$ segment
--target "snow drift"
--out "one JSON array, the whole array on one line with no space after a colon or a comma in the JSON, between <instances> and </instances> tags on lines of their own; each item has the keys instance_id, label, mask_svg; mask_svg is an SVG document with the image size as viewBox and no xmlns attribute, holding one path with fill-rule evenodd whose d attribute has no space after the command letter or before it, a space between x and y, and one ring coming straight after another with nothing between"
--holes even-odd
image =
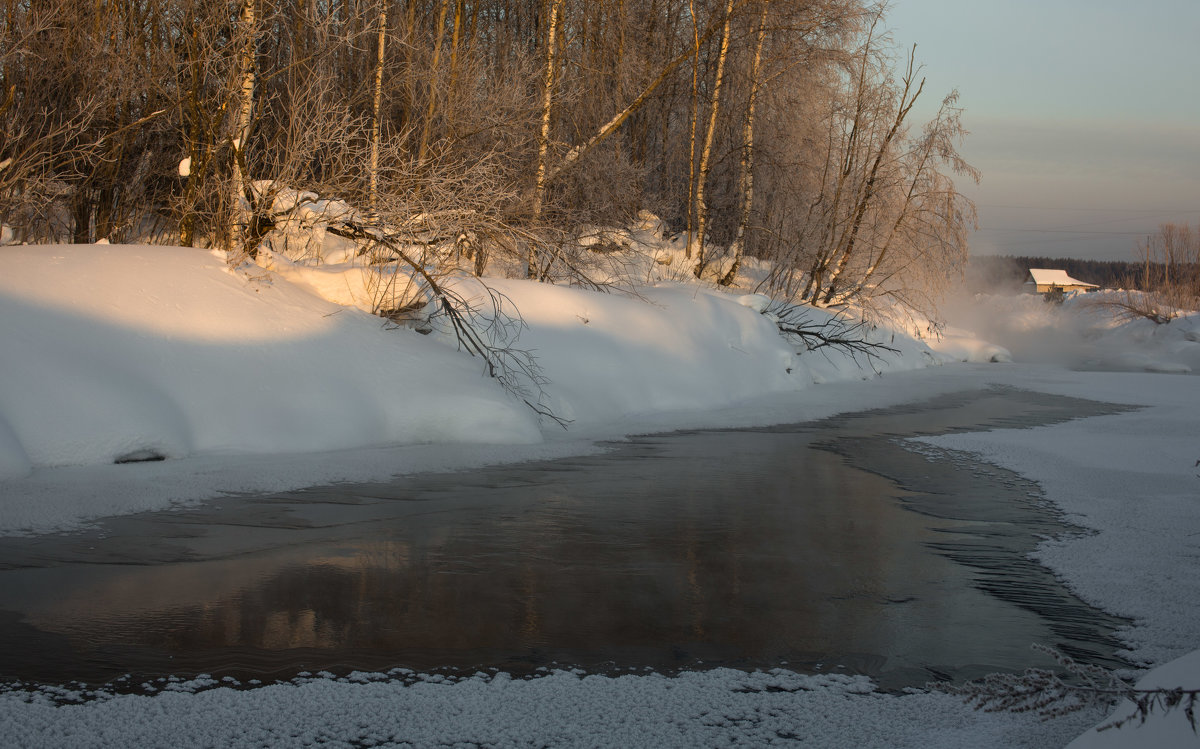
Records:
<instances>
[{"instance_id":1,"label":"snow drift","mask_svg":"<svg viewBox=\"0 0 1200 749\"><path fill-rule=\"evenodd\" d=\"M478 362L409 330L383 330L379 319L353 308L335 305L268 275L230 273L223 259L196 249L96 245L4 248L0 259L0 475L13 476L34 467L106 463L129 457L176 458L197 453L267 453L324 451L391 442L529 442L541 439L534 416L480 374Z\"/></svg>"},{"instance_id":2,"label":"snow drift","mask_svg":"<svg viewBox=\"0 0 1200 749\"><path fill-rule=\"evenodd\" d=\"M89 245L5 248L0 254L0 464L0 478L20 476L41 468L203 455L309 453L387 444L460 443L530 444L543 439L536 413L484 374L482 362L459 350L453 337L392 328L360 308L363 300L340 291L364 272L348 264L341 287L336 269L325 265L325 284L316 284L293 263L287 266L296 284L256 265L230 271L221 255L196 249L144 246ZM682 286L645 289L640 297L518 281L493 280L526 328L516 345L533 353L546 379L539 405L584 427L638 413L723 407L752 396L798 389L818 381L861 377L872 372L837 356L799 356L768 319L733 296ZM901 368L923 367L936 359L924 345L901 335L903 354L885 365ZM468 292L480 282L465 278L456 284Z\"/></svg>"}]
</instances>

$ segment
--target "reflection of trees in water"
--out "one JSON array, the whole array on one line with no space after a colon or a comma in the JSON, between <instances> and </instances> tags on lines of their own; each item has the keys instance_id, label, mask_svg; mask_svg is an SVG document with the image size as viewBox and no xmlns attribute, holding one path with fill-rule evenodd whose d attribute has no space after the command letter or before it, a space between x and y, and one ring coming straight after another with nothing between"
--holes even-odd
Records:
<instances>
[{"instance_id":1,"label":"reflection of trees in water","mask_svg":"<svg viewBox=\"0 0 1200 749\"><path fill-rule=\"evenodd\" d=\"M1041 567L1020 560L1036 540L1062 527L1029 511L1028 486L1000 481L974 464L930 461L895 444L895 436L973 426L1020 427L1108 411L1108 406L1000 389L830 420L804 432L701 433L638 439L602 456L415 479L354 495L345 488L247 500L216 510L128 523L126 535L97 543L86 564L4 573L31 598L8 606L45 631L63 632L82 647L144 648L166 668L186 660L202 671L229 661L311 669L496 665L514 669L551 663L692 666L697 661L756 667L838 657L839 662L933 665L950 671L965 663L1003 664L1011 653L1027 666L1029 642L1095 639L1090 632L1112 629L1082 604L1064 606L1057 596L1068 596ZM1026 576L1045 575L1048 606L1030 606ZM1053 623L1056 616L1066 623L1099 622L1078 634ZM891 481L869 471L888 472L921 494L905 494Z\"/></svg>"},{"instance_id":2,"label":"reflection of trees in water","mask_svg":"<svg viewBox=\"0 0 1200 749\"><path fill-rule=\"evenodd\" d=\"M389 532L397 537L324 549L308 564L297 564L293 550L281 559L281 567L262 575L270 561L259 556L253 561L260 573L251 585L206 604L193 615L174 610L169 618L191 622L191 631L175 630L171 645L181 649L241 647L268 649L498 651L513 655L546 649L571 651L587 658L633 649L659 653L704 652L741 657L772 656L794 647L815 650L828 644L828 631L868 628L859 606L829 599L833 590L869 603L886 597L879 583L890 565L912 570L923 552L904 536L917 521L893 507L881 512L879 496L890 496L890 483L876 476L846 469L837 457L822 452L797 460L795 443L778 451L753 449L754 457L741 456L736 470L680 471L652 497L632 498L618 479L596 482L603 497L567 497L551 484L518 487L526 500L425 523L417 519ZM772 473L767 466L787 458L792 470ZM780 441L780 435L758 436L758 442Z\"/></svg>"}]
</instances>

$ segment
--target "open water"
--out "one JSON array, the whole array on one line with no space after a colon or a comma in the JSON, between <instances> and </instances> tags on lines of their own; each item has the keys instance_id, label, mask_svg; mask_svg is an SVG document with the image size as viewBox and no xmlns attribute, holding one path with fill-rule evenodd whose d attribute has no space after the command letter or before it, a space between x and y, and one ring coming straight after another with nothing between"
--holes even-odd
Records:
<instances>
[{"instance_id":1,"label":"open water","mask_svg":"<svg viewBox=\"0 0 1200 749\"><path fill-rule=\"evenodd\" d=\"M604 673L722 666L868 674L888 689L1048 664L1030 645L1049 645L1087 662L1116 666L1118 620L1081 602L1027 555L1041 538L1070 532L1033 484L1014 474L955 455L907 446L904 437L998 427L1025 427L1116 411L1111 405L996 387L795 426L641 436L611 446L604 454L455 473L405 476L383 484L339 485L265 496L225 497L192 509L110 519L85 533L0 540L0 681L103 682L131 673L133 681L170 674L273 680L308 672L392 669L531 672L540 668L573 667Z\"/></svg>"}]
</instances>

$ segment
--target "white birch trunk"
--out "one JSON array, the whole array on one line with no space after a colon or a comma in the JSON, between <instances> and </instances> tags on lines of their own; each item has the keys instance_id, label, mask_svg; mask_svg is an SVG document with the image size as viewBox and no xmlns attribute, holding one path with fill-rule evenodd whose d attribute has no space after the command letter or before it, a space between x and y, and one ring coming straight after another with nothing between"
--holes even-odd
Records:
<instances>
[{"instance_id":1,"label":"white birch trunk","mask_svg":"<svg viewBox=\"0 0 1200 749\"><path fill-rule=\"evenodd\" d=\"M553 85L556 71L556 65L558 19L565 0L551 0L547 34L547 49L543 85L541 124L538 142L538 158L533 209L532 210L534 223L540 220L544 205L547 186L548 160L550 139ZM526 275L530 278L535 278L538 274L537 268L538 262L536 247L531 243L529 247L527 260L528 266Z\"/></svg>"},{"instance_id":2,"label":"white birch trunk","mask_svg":"<svg viewBox=\"0 0 1200 749\"><path fill-rule=\"evenodd\" d=\"M712 103L697 175L695 192L696 230L695 238L697 263L693 273L699 278L706 264L704 253L704 243L707 225L707 207L704 196L705 185L711 166L711 152L719 113L720 97L723 80L724 68L729 46L733 0L727 0L723 27L713 91Z\"/></svg>"},{"instance_id":3,"label":"white birch trunk","mask_svg":"<svg viewBox=\"0 0 1200 749\"><path fill-rule=\"evenodd\" d=\"M630 116L644 105L658 88L684 62L693 57L693 51L689 49L671 60L641 92L634 100L597 130L595 134L585 142L570 149L563 157L555 168L547 171L545 183L551 182L566 170L575 164L594 147L602 142L620 127ZM719 26L713 23L700 37L700 43L707 41Z\"/></svg>"},{"instance_id":4,"label":"white birch trunk","mask_svg":"<svg viewBox=\"0 0 1200 749\"><path fill-rule=\"evenodd\" d=\"M874 197L879 170L883 160L888 154L891 144L923 90L925 79L922 79L915 92L910 95L914 74L914 53L910 56L896 115L889 130L878 147L873 163L867 175L865 186L854 213L848 236L839 249L839 258L836 266L829 278L822 303L828 305L835 299L839 280L856 248L856 242L861 224L868 206Z\"/></svg>"},{"instance_id":5,"label":"white birch trunk","mask_svg":"<svg viewBox=\"0 0 1200 749\"><path fill-rule=\"evenodd\" d=\"M741 160L741 187L742 197L739 221L733 246L733 260L728 272L721 278L720 284L724 286L732 285L735 280L744 255L745 235L753 204L754 186L753 182L755 105L761 84L761 58L765 39L769 0L763 0L756 40L755 52L751 69L751 85L743 131L744 142Z\"/></svg>"},{"instance_id":6,"label":"white birch trunk","mask_svg":"<svg viewBox=\"0 0 1200 749\"><path fill-rule=\"evenodd\" d=\"M239 66L241 73L238 94L238 111L232 134L232 143L234 151L233 176L230 193L230 219L226 237L227 249L233 249L237 243L239 220L241 214L240 205L246 193L248 176L242 172L242 166L245 162L244 154L249 137L253 114L254 93L256 81L255 52L258 28L257 0L243 0L240 18L240 30L244 37L243 45L239 58Z\"/></svg>"},{"instance_id":7,"label":"white birch trunk","mask_svg":"<svg viewBox=\"0 0 1200 749\"><path fill-rule=\"evenodd\" d=\"M380 0L378 23L377 53L373 97L372 126L368 170L368 197L371 221L378 221L379 160L381 137L382 86L388 22L387 17L387 0Z\"/></svg>"},{"instance_id":8,"label":"white birch trunk","mask_svg":"<svg viewBox=\"0 0 1200 749\"><path fill-rule=\"evenodd\" d=\"M688 203L687 232L684 258L691 259L695 232L695 209L696 137L699 114L699 64L700 40L694 0L690 0L688 5L693 31L692 93L690 109Z\"/></svg>"}]
</instances>

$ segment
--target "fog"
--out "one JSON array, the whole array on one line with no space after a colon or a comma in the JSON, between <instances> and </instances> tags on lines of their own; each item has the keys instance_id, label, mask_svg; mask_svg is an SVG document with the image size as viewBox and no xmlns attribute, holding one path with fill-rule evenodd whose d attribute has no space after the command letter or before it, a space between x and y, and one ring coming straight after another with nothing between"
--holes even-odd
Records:
<instances>
[{"instance_id":1,"label":"fog","mask_svg":"<svg viewBox=\"0 0 1200 749\"><path fill-rule=\"evenodd\" d=\"M950 331L971 331L976 337L1008 349L1014 361L1058 365L1077 370L1136 371L1179 373L1200 372L1200 314L1184 314L1166 325L1157 325L1148 319L1127 317L1115 303L1125 300L1125 292L1105 291L1069 296L1061 305L1046 301L1041 294L1028 293L1005 265L972 262L959 292L945 300L940 309Z\"/></svg>"}]
</instances>

